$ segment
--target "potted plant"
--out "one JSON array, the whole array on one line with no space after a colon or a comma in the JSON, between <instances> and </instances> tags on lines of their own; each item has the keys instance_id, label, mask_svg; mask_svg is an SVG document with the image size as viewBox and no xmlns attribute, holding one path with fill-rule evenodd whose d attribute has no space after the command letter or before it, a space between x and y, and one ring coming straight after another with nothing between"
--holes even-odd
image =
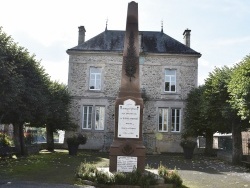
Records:
<instances>
[{"instance_id":1,"label":"potted plant","mask_svg":"<svg viewBox=\"0 0 250 188\"><path fill-rule=\"evenodd\" d=\"M66 140L66 141L68 145L69 155L77 155L77 153L79 145L85 144L87 140L87 137L82 135L83 134L80 134L76 135L71 136L73 137L68 137Z\"/></svg>"},{"instance_id":2,"label":"potted plant","mask_svg":"<svg viewBox=\"0 0 250 188\"><path fill-rule=\"evenodd\" d=\"M191 159L193 157L193 153L195 148L197 144L197 142L193 140L189 139L183 139L182 141L181 139L180 146L183 148L184 156L186 159Z\"/></svg>"}]
</instances>

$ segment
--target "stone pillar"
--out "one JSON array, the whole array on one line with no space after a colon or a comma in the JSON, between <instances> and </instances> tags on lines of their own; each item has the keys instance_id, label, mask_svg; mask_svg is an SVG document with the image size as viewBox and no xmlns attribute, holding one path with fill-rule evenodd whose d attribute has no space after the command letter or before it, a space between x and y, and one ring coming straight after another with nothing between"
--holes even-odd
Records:
<instances>
[{"instance_id":1,"label":"stone pillar","mask_svg":"<svg viewBox=\"0 0 250 188\"><path fill-rule=\"evenodd\" d=\"M138 28L138 3L132 2L128 4L127 20L125 37L124 42L123 62L122 67L121 87L116 100L115 107L115 133L113 142L110 148L110 165L109 170L112 172L120 171L129 172L136 168L141 171L144 171L145 167L145 147L143 144L142 132L143 104L143 100L141 97L140 89L139 70L139 53Z\"/></svg>"}]
</instances>

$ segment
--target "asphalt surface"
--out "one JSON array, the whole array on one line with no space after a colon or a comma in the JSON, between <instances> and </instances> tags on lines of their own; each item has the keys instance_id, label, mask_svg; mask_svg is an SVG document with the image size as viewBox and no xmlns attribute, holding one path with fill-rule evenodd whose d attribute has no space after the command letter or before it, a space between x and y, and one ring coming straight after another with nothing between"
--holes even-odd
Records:
<instances>
[{"instance_id":1,"label":"asphalt surface","mask_svg":"<svg viewBox=\"0 0 250 188\"><path fill-rule=\"evenodd\" d=\"M250 169L242 166L234 166L227 162L220 160L216 158L206 157L197 155L193 159L189 160L185 160L182 155L169 155L150 155L146 157L146 163L147 167L154 169L158 167L159 163L171 169L177 169L178 172L183 180L184 185L190 188L250 188ZM82 186L62 184L53 184L34 182L11 180L0 180L0 187L23 188L78 188L82 187L89 188L95 188L92 186Z\"/></svg>"},{"instance_id":2,"label":"asphalt surface","mask_svg":"<svg viewBox=\"0 0 250 188\"><path fill-rule=\"evenodd\" d=\"M27 181L22 181L4 180L0 180L0 187L7 188L95 188L92 186L79 186L75 185L61 184L53 184L43 183Z\"/></svg>"}]
</instances>

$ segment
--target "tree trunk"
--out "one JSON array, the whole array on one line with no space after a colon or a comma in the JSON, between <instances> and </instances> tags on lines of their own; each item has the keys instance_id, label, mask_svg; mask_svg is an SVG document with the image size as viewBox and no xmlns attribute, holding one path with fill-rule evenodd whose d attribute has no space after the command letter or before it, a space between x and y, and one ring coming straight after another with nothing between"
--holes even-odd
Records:
<instances>
[{"instance_id":1,"label":"tree trunk","mask_svg":"<svg viewBox=\"0 0 250 188\"><path fill-rule=\"evenodd\" d=\"M20 141L21 151L21 155L26 155L27 154L25 150L24 135L23 128L23 124L22 122L19 126L19 135Z\"/></svg>"},{"instance_id":2,"label":"tree trunk","mask_svg":"<svg viewBox=\"0 0 250 188\"><path fill-rule=\"evenodd\" d=\"M210 156L214 155L213 154L213 132L211 131L207 131L206 134L206 144L205 151L205 155Z\"/></svg>"},{"instance_id":3,"label":"tree trunk","mask_svg":"<svg viewBox=\"0 0 250 188\"><path fill-rule=\"evenodd\" d=\"M240 164L241 162L243 153L242 148L242 140L241 129L240 125L233 122L232 125L232 146L233 144L232 149L232 164Z\"/></svg>"},{"instance_id":4,"label":"tree trunk","mask_svg":"<svg viewBox=\"0 0 250 188\"><path fill-rule=\"evenodd\" d=\"M14 142L16 150L20 155L25 155L25 151L24 136L23 129L23 125L22 123L18 125L17 124L13 124L14 134Z\"/></svg>"},{"instance_id":5,"label":"tree trunk","mask_svg":"<svg viewBox=\"0 0 250 188\"><path fill-rule=\"evenodd\" d=\"M54 150L54 143L53 134L53 130L51 126L47 125L46 124L46 129L47 143L47 150L53 152Z\"/></svg>"},{"instance_id":6,"label":"tree trunk","mask_svg":"<svg viewBox=\"0 0 250 188\"><path fill-rule=\"evenodd\" d=\"M15 146L17 153L19 153L21 156L21 144L20 143L19 132L20 134L19 129L21 127L17 126L19 125L13 124L13 128L14 136L13 134L14 137L13 138Z\"/></svg>"}]
</instances>

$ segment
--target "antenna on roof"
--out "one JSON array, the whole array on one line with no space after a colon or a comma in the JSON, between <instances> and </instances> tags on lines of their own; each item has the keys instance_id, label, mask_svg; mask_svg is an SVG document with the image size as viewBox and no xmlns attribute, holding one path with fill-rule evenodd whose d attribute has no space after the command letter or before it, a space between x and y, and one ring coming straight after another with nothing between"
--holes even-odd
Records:
<instances>
[{"instance_id":1,"label":"antenna on roof","mask_svg":"<svg viewBox=\"0 0 250 188\"><path fill-rule=\"evenodd\" d=\"M106 25L105 32L107 29L108 21L108 17L106 20Z\"/></svg>"},{"instance_id":2,"label":"antenna on roof","mask_svg":"<svg viewBox=\"0 0 250 188\"><path fill-rule=\"evenodd\" d=\"M161 33L163 33L163 20L161 20Z\"/></svg>"}]
</instances>

